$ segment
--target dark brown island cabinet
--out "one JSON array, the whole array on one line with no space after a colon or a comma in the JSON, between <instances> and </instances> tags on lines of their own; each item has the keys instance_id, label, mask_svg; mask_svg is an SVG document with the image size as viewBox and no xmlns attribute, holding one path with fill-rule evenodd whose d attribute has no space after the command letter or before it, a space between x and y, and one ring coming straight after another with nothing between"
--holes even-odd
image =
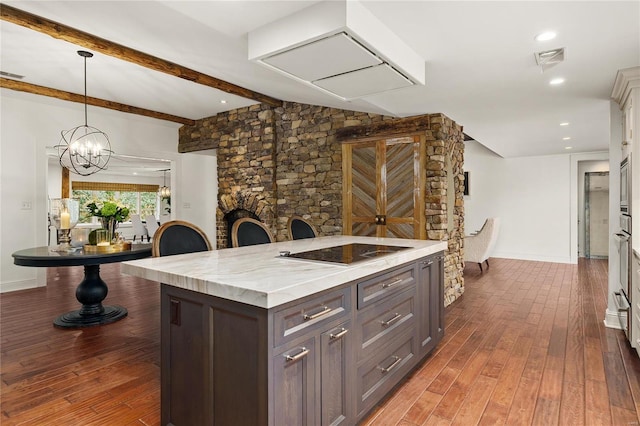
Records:
<instances>
[{"instance_id":1,"label":"dark brown island cabinet","mask_svg":"<svg viewBox=\"0 0 640 426\"><path fill-rule=\"evenodd\" d=\"M162 425L210 425L268 425L272 426L327 425L354 425L399 384L436 346L444 335L443 282L443 251L271 309L257 307L163 284L161 294Z\"/></svg>"}]
</instances>

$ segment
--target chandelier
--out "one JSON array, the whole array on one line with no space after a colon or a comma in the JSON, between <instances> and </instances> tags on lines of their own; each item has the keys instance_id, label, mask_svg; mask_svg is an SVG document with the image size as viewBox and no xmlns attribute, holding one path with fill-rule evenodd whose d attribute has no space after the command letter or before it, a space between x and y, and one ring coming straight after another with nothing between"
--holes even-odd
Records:
<instances>
[{"instance_id":1,"label":"chandelier","mask_svg":"<svg viewBox=\"0 0 640 426\"><path fill-rule=\"evenodd\" d=\"M78 51L77 54L84 58L84 107L85 123L70 130L61 132L62 137L59 145L57 145L60 165L65 168L74 173L85 176L91 175L101 170L105 170L112 153L110 143L108 137L105 133L94 127L88 126L87 121L87 93L86 62L87 58L94 57L92 53L85 51Z\"/></svg>"},{"instance_id":2,"label":"chandelier","mask_svg":"<svg viewBox=\"0 0 640 426\"><path fill-rule=\"evenodd\" d=\"M166 172L170 169L161 170L163 171L163 186L159 188L159 194L162 199L165 199L170 197L171 196L171 192L170 188L166 186Z\"/></svg>"}]
</instances>

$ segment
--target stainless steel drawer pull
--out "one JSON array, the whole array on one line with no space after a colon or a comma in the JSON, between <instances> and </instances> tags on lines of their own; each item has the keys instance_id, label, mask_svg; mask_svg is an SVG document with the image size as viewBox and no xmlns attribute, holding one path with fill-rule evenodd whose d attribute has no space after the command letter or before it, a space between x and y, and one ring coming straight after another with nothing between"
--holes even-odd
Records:
<instances>
[{"instance_id":1,"label":"stainless steel drawer pull","mask_svg":"<svg viewBox=\"0 0 640 426\"><path fill-rule=\"evenodd\" d=\"M393 317L390 319L386 321L381 321L381 325L384 327L387 327L392 324L398 320L402 317L402 314L396 313L395 313Z\"/></svg>"},{"instance_id":2,"label":"stainless steel drawer pull","mask_svg":"<svg viewBox=\"0 0 640 426\"><path fill-rule=\"evenodd\" d=\"M430 261L424 261L423 260L422 265L426 267L430 266L435 262L432 260L428 260Z\"/></svg>"},{"instance_id":3,"label":"stainless steel drawer pull","mask_svg":"<svg viewBox=\"0 0 640 426\"><path fill-rule=\"evenodd\" d=\"M327 314L333 310L327 306L324 306L321 310L313 314L305 314L304 313L303 318L305 321L314 319L324 315Z\"/></svg>"},{"instance_id":4,"label":"stainless steel drawer pull","mask_svg":"<svg viewBox=\"0 0 640 426\"><path fill-rule=\"evenodd\" d=\"M333 340L339 339L346 335L348 333L348 329L342 328L341 329L338 333L331 333L330 335L330 339Z\"/></svg>"},{"instance_id":5,"label":"stainless steel drawer pull","mask_svg":"<svg viewBox=\"0 0 640 426\"><path fill-rule=\"evenodd\" d=\"M402 358L395 356L393 356L394 362L389 366L385 368L383 367L379 367L383 374L385 374L389 372L399 364L402 360Z\"/></svg>"},{"instance_id":6,"label":"stainless steel drawer pull","mask_svg":"<svg viewBox=\"0 0 640 426\"><path fill-rule=\"evenodd\" d=\"M400 283L404 280L401 279L398 279L394 281L389 283L383 283L382 286L383 289L391 287Z\"/></svg>"},{"instance_id":7,"label":"stainless steel drawer pull","mask_svg":"<svg viewBox=\"0 0 640 426\"><path fill-rule=\"evenodd\" d=\"M300 352L294 355L288 355L290 354L285 355L285 358L287 362L291 362L296 361L304 357L310 353L309 349L302 347Z\"/></svg>"}]
</instances>

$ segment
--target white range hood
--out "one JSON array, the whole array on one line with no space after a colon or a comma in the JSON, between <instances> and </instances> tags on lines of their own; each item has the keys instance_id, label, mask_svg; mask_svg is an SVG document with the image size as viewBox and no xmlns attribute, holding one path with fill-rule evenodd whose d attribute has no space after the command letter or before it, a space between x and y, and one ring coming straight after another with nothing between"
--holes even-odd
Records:
<instances>
[{"instance_id":1,"label":"white range hood","mask_svg":"<svg viewBox=\"0 0 640 426\"><path fill-rule=\"evenodd\" d=\"M249 33L249 59L346 100L360 98L389 90L425 83L424 60L376 18L360 2L353 0L323 1L277 21L268 24Z\"/></svg>"}]
</instances>

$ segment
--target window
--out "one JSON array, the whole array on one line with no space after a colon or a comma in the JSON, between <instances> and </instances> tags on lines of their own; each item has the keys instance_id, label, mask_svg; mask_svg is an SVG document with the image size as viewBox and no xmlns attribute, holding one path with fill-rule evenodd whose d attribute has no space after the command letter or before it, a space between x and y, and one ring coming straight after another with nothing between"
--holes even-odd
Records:
<instances>
[{"instance_id":1,"label":"window","mask_svg":"<svg viewBox=\"0 0 640 426\"><path fill-rule=\"evenodd\" d=\"M80 223L91 222L91 215L86 211L85 206L93 200L110 201L115 201L129 208L131 214L140 214L142 218L150 214L160 216L160 199L158 193L158 185L110 183L106 182L72 182L72 198L79 200L80 210Z\"/></svg>"}]
</instances>

